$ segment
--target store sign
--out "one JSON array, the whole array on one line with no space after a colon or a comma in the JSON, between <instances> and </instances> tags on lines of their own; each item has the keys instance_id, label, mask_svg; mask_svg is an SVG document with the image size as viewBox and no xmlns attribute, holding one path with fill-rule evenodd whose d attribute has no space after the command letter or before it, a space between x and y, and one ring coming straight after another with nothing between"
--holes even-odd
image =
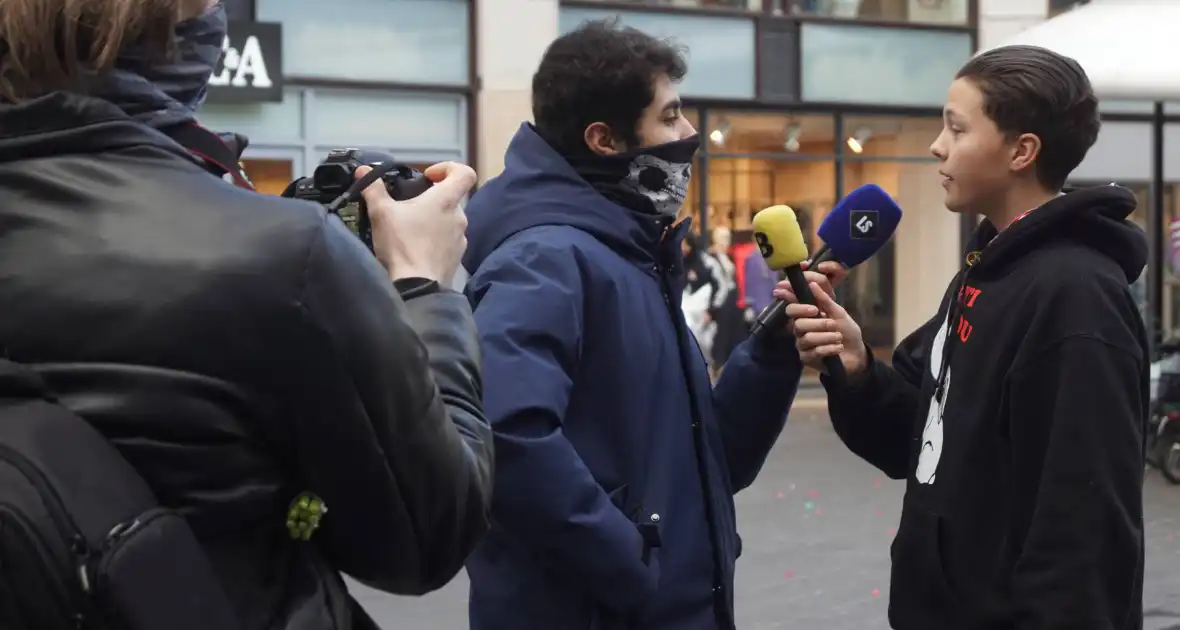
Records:
<instances>
[{"instance_id":1,"label":"store sign","mask_svg":"<svg viewBox=\"0 0 1180 630\"><path fill-rule=\"evenodd\" d=\"M209 103L238 103L281 102L283 97L282 54L282 24L234 21L229 23L228 34L224 43L222 59L210 80Z\"/></svg>"}]
</instances>

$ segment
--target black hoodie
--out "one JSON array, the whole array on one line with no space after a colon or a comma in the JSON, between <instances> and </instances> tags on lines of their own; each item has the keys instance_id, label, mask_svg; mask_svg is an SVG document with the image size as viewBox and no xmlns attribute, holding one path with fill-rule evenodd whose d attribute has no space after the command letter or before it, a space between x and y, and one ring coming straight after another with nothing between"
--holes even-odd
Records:
<instances>
[{"instance_id":1,"label":"black hoodie","mask_svg":"<svg viewBox=\"0 0 1180 630\"><path fill-rule=\"evenodd\" d=\"M1136 205L1133 194L1112 185L1079 190L1059 197L1025 215L1000 234L985 220L973 238L963 268L951 284L937 315L898 345L891 366L874 361L856 386L836 387L825 381L834 428L849 448L890 476L908 481L901 520L892 548L890 623L898 630L1122 630L1142 628L1144 432L1148 397L1148 350L1143 324L1128 287L1145 268L1146 244L1142 231L1125 220Z\"/></svg>"}]
</instances>

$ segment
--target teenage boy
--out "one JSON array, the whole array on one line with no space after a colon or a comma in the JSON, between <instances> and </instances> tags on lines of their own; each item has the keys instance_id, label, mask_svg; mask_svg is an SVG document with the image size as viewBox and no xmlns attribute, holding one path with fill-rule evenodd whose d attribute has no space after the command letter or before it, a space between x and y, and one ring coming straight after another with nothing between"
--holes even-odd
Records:
<instances>
[{"instance_id":1,"label":"teenage boy","mask_svg":"<svg viewBox=\"0 0 1180 630\"><path fill-rule=\"evenodd\" d=\"M954 629L1085 630L1142 628L1144 430L1148 392L1148 351L1144 328L1128 287L1144 269L1146 253L1145 235L1126 220L1136 201L1127 189L1110 185L1061 194L1062 187L1094 142L1099 131L1098 104L1085 73L1075 61L1040 48L1013 45L982 53L963 66L948 91L943 130L930 149L939 160L948 210L985 216L936 316L899 344L891 366L872 359L857 324L829 296L822 275L811 274L819 306L789 305L803 361L819 367L821 357L839 355L848 374L843 384L824 379L833 424L847 447L892 477L908 480L901 521L892 549L890 624L900 630ZM777 295L792 299L786 286Z\"/></svg>"}]
</instances>

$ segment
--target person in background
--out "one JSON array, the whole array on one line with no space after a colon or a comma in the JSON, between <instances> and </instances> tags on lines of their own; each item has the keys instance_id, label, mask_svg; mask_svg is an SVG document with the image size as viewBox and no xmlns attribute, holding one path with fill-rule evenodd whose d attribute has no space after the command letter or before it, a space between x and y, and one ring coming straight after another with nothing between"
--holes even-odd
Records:
<instances>
[{"instance_id":1,"label":"person in background","mask_svg":"<svg viewBox=\"0 0 1180 630\"><path fill-rule=\"evenodd\" d=\"M771 270L762 255L752 255L747 257L744 266L745 304L744 319L748 324L752 324L757 315L775 301L773 294L776 285L779 280L778 274Z\"/></svg>"},{"instance_id":2,"label":"person in background","mask_svg":"<svg viewBox=\"0 0 1180 630\"><path fill-rule=\"evenodd\" d=\"M682 298L682 307L688 327L693 334L706 358L710 356L713 337L716 331L716 326L709 313L713 296L720 287L715 271L714 262L702 253L696 234L688 233L682 243L682 250L684 255L685 285Z\"/></svg>"},{"instance_id":3,"label":"person in background","mask_svg":"<svg viewBox=\"0 0 1180 630\"><path fill-rule=\"evenodd\" d=\"M1098 103L1086 74L1075 61L1041 48L1012 45L987 51L966 62L950 86L943 112L944 128L930 149L939 162L947 209L985 216L969 245L964 266L950 286L935 317L901 342L890 365L875 360L857 325L827 294L822 275L811 275L818 306L789 305L803 360L820 369L822 356L839 356L848 376L845 383L823 377L833 424L846 446L893 478L908 480L901 520L893 546L889 617L893 628L1002 628L1026 630L1134 630L1143 628L1144 533L1142 492L1150 360L1144 325L1128 286L1144 269L1148 249L1142 230L1126 220L1137 204L1131 191L1111 184L1062 193L1062 186L1096 140L1100 128ZM779 296L793 300L789 285L780 285Z\"/></svg>"},{"instance_id":4,"label":"person in background","mask_svg":"<svg viewBox=\"0 0 1180 630\"><path fill-rule=\"evenodd\" d=\"M483 352L485 405L494 430L497 458L492 532L466 563L471 582L469 611L472 630L639 628L646 630L734 630L733 593L735 562L740 552L733 493L752 484L781 431L803 369L790 334L734 348L724 376L712 387L706 364L680 310L687 275L680 247L691 221L674 224L685 200L700 136L685 117L675 85L687 72L682 50L667 42L608 21L587 23L551 43L533 79L533 124L522 124L507 150L504 172L479 189L468 206L470 247L464 260Z\"/></svg>"},{"instance_id":5,"label":"person in background","mask_svg":"<svg viewBox=\"0 0 1180 630\"><path fill-rule=\"evenodd\" d=\"M709 247L705 256L718 281L718 290L714 292L710 308L710 317L717 324L710 356L715 375L723 367L733 350L746 336L748 329L741 310L738 306L739 296L737 281L736 268L729 252L732 241L732 234L728 227L719 226L712 230Z\"/></svg>"},{"instance_id":6,"label":"person in background","mask_svg":"<svg viewBox=\"0 0 1180 630\"><path fill-rule=\"evenodd\" d=\"M161 505L188 517L244 630L370 630L377 627L348 593L341 571L386 592L421 595L452 580L489 525L492 480L491 431L482 413L477 339L470 306L461 294L445 291L465 247L465 219L458 203L476 181L469 167L442 163L425 171L435 186L417 199L395 203L379 183L366 190L376 257L337 219L315 204L259 194L224 181L157 126L165 119L181 126L195 120L226 35L225 6L206 0L2 0L0 8L0 342L4 357L35 369L58 400L102 432L150 485ZM311 541L292 540L285 527L290 502L304 491L317 495L329 509Z\"/></svg>"}]
</instances>

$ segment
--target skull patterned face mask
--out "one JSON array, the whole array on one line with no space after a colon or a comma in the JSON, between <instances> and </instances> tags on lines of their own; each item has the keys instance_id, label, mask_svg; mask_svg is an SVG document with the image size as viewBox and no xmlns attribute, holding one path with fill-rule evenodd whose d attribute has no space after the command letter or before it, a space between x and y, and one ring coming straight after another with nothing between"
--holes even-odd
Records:
<instances>
[{"instance_id":1,"label":"skull patterned face mask","mask_svg":"<svg viewBox=\"0 0 1180 630\"><path fill-rule=\"evenodd\" d=\"M571 162L581 175L606 197L625 207L642 212L673 218L678 215L686 198L691 178L692 161L700 145L700 136L695 135L681 140L609 156L596 156Z\"/></svg>"},{"instance_id":2,"label":"skull patterned face mask","mask_svg":"<svg viewBox=\"0 0 1180 630\"><path fill-rule=\"evenodd\" d=\"M630 156L629 169L621 184L650 200L656 213L674 218L680 211L686 198L691 177L692 161L700 145L699 135L685 139L642 149L625 155Z\"/></svg>"}]
</instances>

